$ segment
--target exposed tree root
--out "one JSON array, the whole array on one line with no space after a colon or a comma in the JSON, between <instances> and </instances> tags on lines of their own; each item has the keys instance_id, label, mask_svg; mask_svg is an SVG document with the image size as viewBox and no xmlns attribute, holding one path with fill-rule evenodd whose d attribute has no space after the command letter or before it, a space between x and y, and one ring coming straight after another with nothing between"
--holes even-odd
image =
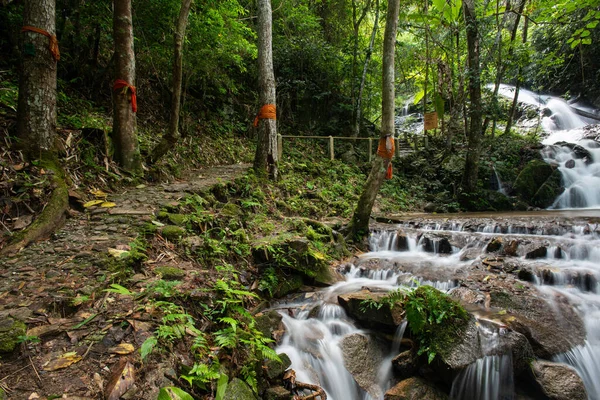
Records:
<instances>
[{"instance_id":1,"label":"exposed tree root","mask_svg":"<svg viewBox=\"0 0 600 400\"><path fill-rule=\"evenodd\" d=\"M68 208L68 190L64 172L53 156L50 159L41 161L41 165L51 174L53 189L48 202L43 210L29 227L23 231L14 235L7 246L0 250L0 255L4 255L13 254L33 242L48 236L64 223L65 217L65 213Z\"/></svg>"},{"instance_id":2,"label":"exposed tree root","mask_svg":"<svg viewBox=\"0 0 600 400\"><path fill-rule=\"evenodd\" d=\"M296 375L294 370L290 368L285 374L283 378L284 382L284 386L294 394L293 400L312 400L318 397L322 400L326 400L327 396L323 388L317 385L306 383L296 381ZM313 391L314 393L304 396L299 395L297 391L307 389Z\"/></svg>"}]
</instances>

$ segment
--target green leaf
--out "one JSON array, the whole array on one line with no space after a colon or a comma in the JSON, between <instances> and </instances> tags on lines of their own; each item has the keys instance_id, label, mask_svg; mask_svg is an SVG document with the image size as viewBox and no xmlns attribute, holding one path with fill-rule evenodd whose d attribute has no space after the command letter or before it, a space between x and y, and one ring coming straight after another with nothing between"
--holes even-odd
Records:
<instances>
[{"instance_id":1,"label":"green leaf","mask_svg":"<svg viewBox=\"0 0 600 400\"><path fill-rule=\"evenodd\" d=\"M597 24L598 26L599 21L597 20L595 21L593 21L587 24L586 27L588 29L592 29L596 28Z\"/></svg>"},{"instance_id":2,"label":"green leaf","mask_svg":"<svg viewBox=\"0 0 600 400\"><path fill-rule=\"evenodd\" d=\"M572 43L571 41L571 49L573 49L579 45L581 41L581 39L576 39L575 41L574 39Z\"/></svg>"},{"instance_id":3,"label":"green leaf","mask_svg":"<svg viewBox=\"0 0 600 400\"><path fill-rule=\"evenodd\" d=\"M111 288L110 289L106 289L104 290L105 292L121 294L122 295L133 296L135 292L132 292L126 288L118 284L110 284Z\"/></svg>"},{"instance_id":4,"label":"green leaf","mask_svg":"<svg viewBox=\"0 0 600 400\"><path fill-rule=\"evenodd\" d=\"M145 340L140 349L141 357L143 361L153 350L157 343L157 338L153 336L150 336Z\"/></svg>"},{"instance_id":5,"label":"green leaf","mask_svg":"<svg viewBox=\"0 0 600 400\"><path fill-rule=\"evenodd\" d=\"M424 90L422 88L415 96L413 103L415 105L419 103L419 101L421 101L425 94Z\"/></svg>"},{"instance_id":6,"label":"green leaf","mask_svg":"<svg viewBox=\"0 0 600 400\"><path fill-rule=\"evenodd\" d=\"M429 352L428 357L428 363L431 364L431 363L434 359L436 355L436 353L434 352Z\"/></svg>"},{"instance_id":7,"label":"green leaf","mask_svg":"<svg viewBox=\"0 0 600 400\"><path fill-rule=\"evenodd\" d=\"M581 33L580 37L583 38L590 36L591 32L590 31L586 29L587 30L585 30Z\"/></svg>"},{"instance_id":8,"label":"green leaf","mask_svg":"<svg viewBox=\"0 0 600 400\"><path fill-rule=\"evenodd\" d=\"M160 389L157 400L194 400L192 396L183 390L179 388L175 387L165 387Z\"/></svg>"},{"instance_id":9,"label":"green leaf","mask_svg":"<svg viewBox=\"0 0 600 400\"><path fill-rule=\"evenodd\" d=\"M581 44L586 45L591 45L592 43L592 39L590 38L585 38L581 40Z\"/></svg>"},{"instance_id":10,"label":"green leaf","mask_svg":"<svg viewBox=\"0 0 600 400\"><path fill-rule=\"evenodd\" d=\"M217 385L217 390L215 398L215 400L222 400L224 397L226 389L227 389L229 377L225 374L221 374L221 375L218 380Z\"/></svg>"}]
</instances>

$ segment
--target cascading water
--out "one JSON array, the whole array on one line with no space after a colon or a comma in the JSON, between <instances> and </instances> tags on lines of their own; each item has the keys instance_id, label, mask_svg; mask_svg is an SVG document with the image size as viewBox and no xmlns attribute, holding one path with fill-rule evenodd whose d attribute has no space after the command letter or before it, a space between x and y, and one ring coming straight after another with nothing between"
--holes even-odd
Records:
<instances>
[{"instance_id":1,"label":"cascading water","mask_svg":"<svg viewBox=\"0 0 600 400\"><path fill-rule=\"evenodd\" d=\"M541 119L541 126L549 136L542 142L547 146L542 152L545 161L551 165L557 165L562 175L565 190L555 201L551 208L556 209L591 208L600 208L600 144L593 140L585 140L582 128L589 124L596 124L600 121L594 119L583 117L575 112L572 106L560 98L549 96L542 96L526 90L520 89L518 101L537 107L544 115ZM514 88L508 85L500 85L499 94L510 98L514 97ZM594 114L594 110L586 109L587 114Z\"/></svg>"},{"instance_id":2,"label":"cascading water","mask_svg":"<svg viewBox=\"0 0 600 400\"><path fill-rule=\"evenodd\" d=\"M435 222L407 223L374 231L370 238L371 252L359 256L358 263L348 265L343 272L346 280L307 296L304 301L281 305L286 334L276 351L288 354L299 381L316 384L323 387L329 399L339 400L383 399L383 393L394 384L391 360L399 353L406 322L400 325L392 341L386 346L378 365L371 368L375 372L369 385L359 384L356 377L348 370L343 345L344 338L354 335L382 338L373 332L359 328L337 303L338 296L367 289L375 292L383 292L427 283L444 291L451 291L459 280L467 278L474 259L488 257L486 253L492 240L500 238L500 242L507 243L517 240L527 244L516 256L522 268L531 270L541 293L558 293L567 298L584 320L587 337L584 343L556 356L555 361L573 366L583 379L590 399L600 399L600 361L600 296L598 286L600 279L600 234L595 225L581 221L568 224L551 220L536 227L528 223L510 223L500 220L474 223L467 220L457 221L439 220ZM479 335L483 356L465 368L455 376L451 387L447 389L452 399L487 400L516 398L512 354L496 349L505 332L506 328L474 314L479 321ZM532 260L528 252L534 242L546 248L545 255ZM438 244L423 245L428 241Z\"/></svg>"}]
</instances>

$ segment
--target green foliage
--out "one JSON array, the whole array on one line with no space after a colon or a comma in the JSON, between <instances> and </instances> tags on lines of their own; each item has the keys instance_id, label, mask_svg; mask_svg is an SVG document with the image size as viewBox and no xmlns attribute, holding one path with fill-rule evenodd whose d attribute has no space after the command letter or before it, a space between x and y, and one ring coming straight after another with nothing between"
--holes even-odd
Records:
<instances>
[{"instance_id":1,"label":"green foliage","mask_svg":"<svg viewBox=\"0 0 600 400\"><path fill-rule=\"evenodd\" d=\"M157 400L193 400L192 396L183 390L176 387L165 387L160 389Z\"/></svg>"}]
</instances>

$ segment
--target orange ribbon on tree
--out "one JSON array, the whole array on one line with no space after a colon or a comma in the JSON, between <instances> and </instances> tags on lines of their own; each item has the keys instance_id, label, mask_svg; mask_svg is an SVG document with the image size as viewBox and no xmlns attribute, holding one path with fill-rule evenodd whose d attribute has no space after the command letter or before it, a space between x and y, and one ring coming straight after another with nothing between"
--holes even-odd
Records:
<instances>
[{"instance_id":1,"label":"orange ribbon on tree","mask_svg":"<svg viewBox=\"0 0 600 400\"><path fill-rule=\"evenodd\" d=\"M253 125L254 127L258 127L259 121L261 119L271 119L276 120L276 106L273 104L267 104L262 106L257 116L255 117Z\"/></svg>"},{"instance_id":2,"label":"orange ribbon on tree","mask_svg":"<svg viewBox=\"0 0 600 400\"><path fill-rule=\"evenodd\" d=\"M384 137L380 137L378 145L377 154L382 158L390 160L387 168L386 175L386 179L391 179L393 175L393 171L392 164L391 160L395 152L395 143L393 138L391 135L387 135Z\"/></svg>"},{"instance_id":3,"label":"orange ribbon on tree","mask_svg":"<svg viewBox=\"0 0 600 400\"><path fill-rule=\"evenodd\" d=\"M125 81L120 79L116 79L118 80L115 80L113 86L113 90L117 90L123 88L128 88L131 93L131 100L132 110L134 113L137 112L137 105L136 88Z\"/></svg>"},{"instance_id":4,"label":"orange ribbon on tree","mask_svg":"<svg viewBox=\"0 0 600 400\"><path fill-rule=\"evenodd\" d=\"M28 31L33 32L44 35L49 38L49 49L55 61L60 61L60 53L57 39L55 35L52 35L48 32L42 29L31 26L23 26L20 32L24 32Z\"/></svg>"}]
</instances>

